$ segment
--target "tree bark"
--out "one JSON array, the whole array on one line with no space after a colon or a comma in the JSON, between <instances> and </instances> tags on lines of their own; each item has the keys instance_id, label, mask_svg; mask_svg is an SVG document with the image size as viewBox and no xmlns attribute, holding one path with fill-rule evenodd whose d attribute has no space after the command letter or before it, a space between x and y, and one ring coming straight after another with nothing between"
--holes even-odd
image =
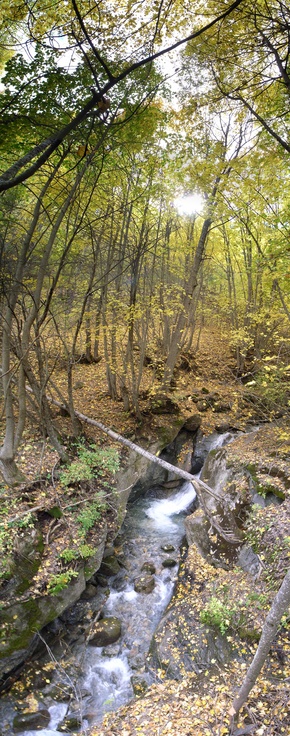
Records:
<instances>
[{"instance_id":1,"label":"tree bark","mask_svg":"<svg viewBox=\"0 0 290 736\"><path fill-rule=\"evenodd\" d=\"M263 666L279 627L282 615L286 612L290 604L290 571L289 569L274 600L265 621L258 647L250 666L247 672L243 683L234 701L229 714L234 717L234 720L237 720L239 712L246 701L251 690L255 684L257 678Z\"/></svg>"}]
</instances>

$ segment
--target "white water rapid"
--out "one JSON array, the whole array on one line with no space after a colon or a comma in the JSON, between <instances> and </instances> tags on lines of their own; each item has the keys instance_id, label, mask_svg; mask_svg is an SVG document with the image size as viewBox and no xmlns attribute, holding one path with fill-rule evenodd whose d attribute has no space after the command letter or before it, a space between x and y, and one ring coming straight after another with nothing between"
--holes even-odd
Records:
<instances>
[{"instance_id":1,"label":"white water rapid","mask_svg":"<svg viewBox=\"0 0 290 736\"><path fill-rule=\"evenodd\" d=\"M158 496L139 499L128 508L127 515L118 539L118 546L122 546L121 568L118 574L108 579L110 594L103 609L103 616L116 616L121 620L122 633L120 638L115 644L104 647L87 646L83 636L54 651L55 660L68 659L61 671L56 663L55 688L67 687L75 677L75 697L73 703L59 702L61 697L54 699L51 685L42 691L41 707L49 709L51 719L48 727L40 730L23 731L21 736L59 736L59 727L66 715L71 716L75 713L81 717L83 730L102 720L104 713L115 709L133 697L132 677L151 682L145 667L145 661L153 634L171 598L177 577L181 543L184 536L184 518L195 500L196 493L191 482L186 482L173 493L159 489ZM153 563L156 572L154 573L155 587L150 594L134 592L134 579L142 574L143 563ZM198 441L197 453L204 454L214 447L219 447L231 440L232 435L216 435ZM10 705L10 727L16 711L12 714ZM87 606L93 607L93 599ZM61 727L61 733L69 736ZM172 566L166 566L169 561Z\"/></svg>"}]
</instances>

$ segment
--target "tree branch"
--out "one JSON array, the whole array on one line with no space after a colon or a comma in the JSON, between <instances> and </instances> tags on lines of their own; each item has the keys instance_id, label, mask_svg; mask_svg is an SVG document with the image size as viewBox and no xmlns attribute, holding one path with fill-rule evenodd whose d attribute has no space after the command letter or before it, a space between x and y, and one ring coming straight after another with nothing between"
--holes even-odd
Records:
<instances>
[{"instance_id":1,"label":"tree branch","mask_svg":"<svg viewBox=\"0 0 290 736\"><path fill-rule=\"evenodd\" d=\"M32 176L49 158L53 152L71 131L75 130L91 111L95 109L109 91L138 69L151 63L157 59L200 36L224 19L240 6L243 0L235 0L228 9L201 28L182 39L161 50L142 59L132 64L126 68L117 76L113 77L108 67L105 68L110 79L99 92L95 92L88 102L69 124L44 141L40 143L32 149L23 157L16 162L13 166L3 173L0 179L0 192L7 190L23 182ZM40 156L33 165L17 176L18 171L35 158L41 152ZM104 68L104 62L99 59Z\"/></svg>"}]
</instances>

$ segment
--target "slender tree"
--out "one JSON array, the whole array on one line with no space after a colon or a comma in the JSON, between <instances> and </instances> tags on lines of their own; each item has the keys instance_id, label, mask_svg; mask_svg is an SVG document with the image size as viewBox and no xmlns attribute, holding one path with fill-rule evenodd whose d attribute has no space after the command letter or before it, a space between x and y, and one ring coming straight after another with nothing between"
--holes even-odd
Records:
<instances>
[{"instance_id":1,"label":"slender tree","mask_svg":"<svg viewBox=\"0 0 290 736\"><path fill-rule=\"evenodd\" d=\"M265 621L257 650L245 676L244 680L238 693L234 700L229 714L236 720L242 707L246 702L250 692L254 686L266 659L279 628L282 616L288 611L290 604L290 569L286 574L279 590L273 602Z\"/></svg>"}]
</instances>

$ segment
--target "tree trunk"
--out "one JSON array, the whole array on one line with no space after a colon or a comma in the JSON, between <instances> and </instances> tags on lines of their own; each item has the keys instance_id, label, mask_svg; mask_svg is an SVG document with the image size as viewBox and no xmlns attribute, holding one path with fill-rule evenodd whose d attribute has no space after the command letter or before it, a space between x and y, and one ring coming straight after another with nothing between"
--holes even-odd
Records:
<instances>
[{"instance_id":1,"label":"tree trunk","mask_svg":"<svg viewBox=\"0 0 290 736\"><path fill-rule=\"evenodd\" d=\"M27 481L27 479L20 469L18 468L14 459L5 456L2 448L0 458L0 469L6 484L11 487L18 485Z\"/></svg>"},{"instance_id":2,"label":"tree trunk","mask_svg":"<svg viewBox=\"0 0 290 736\"><path fill-rule=\"evenodd\" d=\"M247 672L243 683L233 703L230 713L236 722L240 710L246 701L251 690L255 684L257 678L262 668L278 630L282 615L286 612L290 604L290 569L285 576L281 586L273 602L264 624L258 647L250 666Z\"/></svg>"},{"instance_id":3,"label":"tree trunk","mask_svg":"<svg viewBox=\"0 0 290 736\"><path fill-rule=\"evenodd\" d=\"M181 346L182 335L187 321L187 315L191 305L193 296L197 285L197 278L202 261L207 238L210 227L212 223L212 219L209 217L204 221L195 254L192 268L188 284L187 285L187 292L184 298L183 308L180 312L174 329L171 338L171 344L165 366L163 380L163 388L167 388L170 384L176 362Z\"/></svg>"}]
</instances>

